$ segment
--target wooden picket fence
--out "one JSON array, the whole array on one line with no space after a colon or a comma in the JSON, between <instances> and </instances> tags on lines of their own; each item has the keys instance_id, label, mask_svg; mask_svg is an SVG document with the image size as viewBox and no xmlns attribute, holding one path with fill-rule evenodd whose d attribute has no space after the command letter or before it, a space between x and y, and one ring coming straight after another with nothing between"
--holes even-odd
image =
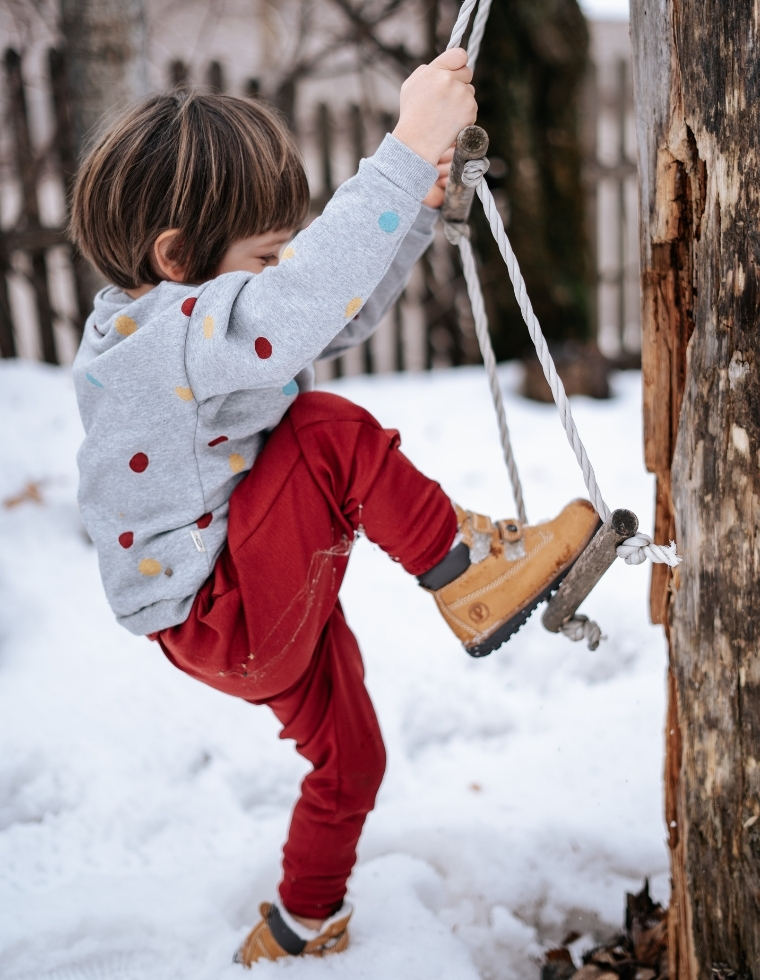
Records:
<instances>
[{"instance_id":1,"label":"wooden picket fence","mask_svg":"<svg viewBox=\"0 0 760 980\"><path fill-rule=\"evenodd\" d=\"M54 224L42 220L40 204L41 184L56 184L62 201L68 198L76 167L64 57L55 48L47 52L46 95L54 124L49 138L35 146L30 130L22 60L17 52L8 48L3 54L5 114L0 123L1 181L15 189L16 215L0 227L0 356L13 357L18 354L22 335L26 350L49 364L59 363L64 340L64 360L70 360L91 302L94 279L91 270L66 240L63 212ZM320 379L341 375L419 369L479 362L479 354L458 258L440 234L432 249L422 258L409 286L374 337L358 349L318 369ZM631 107L630 81L626 64L621 62L617 95L600 97L591 74L586 107L586 179L590 240L595 247L599 187L616 187L617 261L613 249L605 249L605 261L597 277L597 288L617 297L616 330L622 350L626 325L626 296L638 289L637 274L625 249L626 186L635 178L635 164L627 156L624 135L626 115ZM336 188L338 157L355 167L393 125L391 116L354 105L339 113L324 101L316 106L309 125L298 135L312 164L313 213L318 215ZM167 83L174 87L193 84L210 91L225 91L225 67L217 61L209 62L201 80L192 79L187 64L173 60L167 69ZM600 111L619 119L620 141L618 162L600 164L596 143L596 120ZM243 85L244 95L258 96L259 81L250 77Z\"/></svg>"},{"instance_id":2,"label":"wooden picket fence","mask_svg":"<svg viewBox=\"0 0 760 980\"><path fill-rule=\"evenodd\" d=\"M17 331L9 295L8 274L22 275L31 289L36 314L41 360L56 365L59 361L54 325L57 320L67 321L70 328L81 333L83 314L89 299L86 283L86 270L81 257L75 256L67 241L63 223L53 226L42 224L38 196L40 179L54 169L67 195L76 169L64 60L60 52L54 49L48 51L49 92L55 124L52 139L45 145L35 149L31 138L21 58L17 52L8 48L3 57L7 114L4 134L9 150L4 161L6 172L19 188L19 205L16 218L11 225L0 229L0 355L13 358L17 352ZM49 254L52 249L65 251L77 308L64 314L57 308L53 298Z\"/></svg>"}]
</instances>

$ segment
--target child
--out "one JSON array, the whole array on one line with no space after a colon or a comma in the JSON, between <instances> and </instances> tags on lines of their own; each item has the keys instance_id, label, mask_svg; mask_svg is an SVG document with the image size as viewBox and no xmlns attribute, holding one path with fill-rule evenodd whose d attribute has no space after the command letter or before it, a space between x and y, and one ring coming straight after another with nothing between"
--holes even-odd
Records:
<instances>
[{"instance_id":1,"label":"child","mask_svg":"<svg viewBox=\"0 0 760 980\"><path fill-rule=\"evenodd\" d=\"M398 432L383 429L367 412L337 396L313 392L313 361L366 340L402 290L415 261L431 240L455 136L476 118L476 106L465 52L456 48L417 70L401 89L399 125L306 230L295 235L308 210L308 188L297 148L283 123L261 104L229 97L179 94L146 98L101 136L79 171L71 228L81 250L113 285L98 293L73 369L86 438L79 454L81 513L98 552L106 593L119 622L134 633L150 635L177 667L219 690L271 708L314 769L304 780L285 846L278 901L261 905L262 917L237 954L238 963L346 949L351 908L343 902L361 830L382 779L385 761L381 733L364 684L361 654L341 611L338 594L354 536L360 528L431 592L448 623L470 652L481 656L503 643L559 581L593 535L598 518L588 502L575 500L552 522L532 528L464 512L400 453Z\"/></svg>"}]
</instances>

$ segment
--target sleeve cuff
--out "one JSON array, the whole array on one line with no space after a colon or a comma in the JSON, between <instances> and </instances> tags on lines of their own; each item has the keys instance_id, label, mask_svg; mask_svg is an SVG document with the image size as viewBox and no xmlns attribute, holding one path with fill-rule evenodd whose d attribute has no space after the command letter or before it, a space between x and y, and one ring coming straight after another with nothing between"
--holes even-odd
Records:
<instances>
[{"instance_id":1,"label":"sleeve cuff","mask_svg":"<svg viewBox=\"0 0 760 980\"><path fill-rule=\"evenodd\" d=\"M413 224L412 228L417 231L427 234L432 232L437 222L440 215L440 209L435 209L422 204Z\"/></svg>"},{"instance_id":2,"label":"sleeve cuff","mask_svg":"<svg viewBox=\"0 0 760 980\"><path fill-rule=\"evenodd\" d=\"M377 151L367 162L372 165L396 185L421 202L439 177L437 169L426 161L391 134L387 134Z\"/></svg>"}]
</instances>

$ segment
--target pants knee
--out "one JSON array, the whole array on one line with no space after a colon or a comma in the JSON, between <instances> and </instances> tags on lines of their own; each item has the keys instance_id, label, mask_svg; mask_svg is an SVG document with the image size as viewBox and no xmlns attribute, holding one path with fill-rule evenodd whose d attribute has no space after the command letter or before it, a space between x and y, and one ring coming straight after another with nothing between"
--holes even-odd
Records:
<instances>
[{"instance_id":1,"label":"pants knee","mask_svg":"<svg viewBox=\"0 0 760 980\"><path fill-rule=\"evenodd\" d=\"M386 765L386 752L379 734L377 738L364 747L360 757L347 761L341 774L338 809L347 815L351 814L366 813L373 809L376 797L384 776Z\"/></svg>"}]
</instances>

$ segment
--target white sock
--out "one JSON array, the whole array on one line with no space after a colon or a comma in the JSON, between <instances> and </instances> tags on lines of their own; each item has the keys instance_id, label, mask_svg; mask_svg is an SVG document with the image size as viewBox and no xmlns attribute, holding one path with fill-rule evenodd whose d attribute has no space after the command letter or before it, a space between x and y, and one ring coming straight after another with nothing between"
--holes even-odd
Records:
<instances>
[{"instance_id":1,"label":"white sock","mask_svg":"<svg viewBox=\"0 0 760 980\"><path fill-rule=\"evenodd\" d=\"M344 901L341 909L332 916L324 921L320 929L316 930L312 929L297 921L287 910L279 900L272 903L277 907L283 920L290 929L304 941L307 942L316 938L330 925L335 921L352 913L352 907L350 903Z\"/></svg>"},{"instance_id":2,"label":"white sock","mask_svg":"<svg viewBox=\"0 0 760 980\"><path fill-rule=\"evenodd\" d=\"M480 533L473 530L473 544L470 550L470 560L471 564L476 564L484 560L490 554L491 544L491 535L487 533ZM455 547L464 541L461 531L458 531L451 546L450 551L453 551Z\"/></svg>"}]
</instances>

